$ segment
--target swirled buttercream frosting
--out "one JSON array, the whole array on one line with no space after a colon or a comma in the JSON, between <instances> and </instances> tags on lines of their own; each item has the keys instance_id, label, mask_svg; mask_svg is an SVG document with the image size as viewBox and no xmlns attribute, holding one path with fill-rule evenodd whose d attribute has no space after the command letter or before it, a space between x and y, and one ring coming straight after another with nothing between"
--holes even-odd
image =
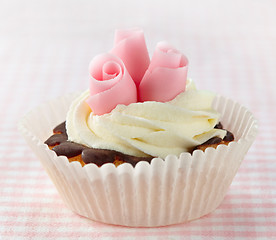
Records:
<instances>
[{"instance_id":1,"label":"swirled buttercream frosting","mask_svg":"<svg viewBox=\"0 0 276 240\"><path fill-rule=\"evenodd\" d=\"M159 157L163 158L170 154L178 155L183 152L189 151L196 146L201 144L213 137L218 137L223 138L226 134L225 130L213 128L219 121L219 113L212 108L212 103L215 95L210 92L196 89L194 83L188 79L185 91L176 96L173 100L166 102L149 101L132 103L128 105L119 104L109 113L98 115L94 114L86 101L89 96L89 90L84 91L73 101L68 112L66 120L66 127L69 141L72 141L93 148L116 150L123 153L140 157L147 156Z\"/></svg>"}]
</instances>

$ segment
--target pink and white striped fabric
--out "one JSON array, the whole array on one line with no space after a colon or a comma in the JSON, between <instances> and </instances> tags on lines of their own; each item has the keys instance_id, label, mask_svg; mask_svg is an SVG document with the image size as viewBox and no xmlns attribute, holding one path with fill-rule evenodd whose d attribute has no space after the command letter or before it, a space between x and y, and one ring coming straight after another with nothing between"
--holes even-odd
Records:
<instances>
[{"instance_id":1,"label":"pink and white striped fabric","mask_svg":"<svg viewBox=\"0 0 276 240\"><path fill-rule=\"evenodd\" d=\"M244 0L222 1L218 0L198 1L158 1L158 7L154 1L103 1L75 1L71 0L13 1L0 1L0 235L0 239L176 239L276 239L276 93L276 17L275 13L276 3L272 0L258 1ZM95 55L110 50L113 44L114 28L138 26L144 28L146 41L151 54L158 41L165 40L180 50L189 58L190 66L188 74L196 83L198 88L211 90L232 98L250 109L259 121L259 135L242 164L223 202L216 211L198 220L189 223L159 228L130 228L106 225L88 220L71 212L65 206L37 158L25 143L17 130L17 122L24 114L35 106L58 96L77 90L82 90L89 87L88 64Z\"/></svg>"}]
</instances>

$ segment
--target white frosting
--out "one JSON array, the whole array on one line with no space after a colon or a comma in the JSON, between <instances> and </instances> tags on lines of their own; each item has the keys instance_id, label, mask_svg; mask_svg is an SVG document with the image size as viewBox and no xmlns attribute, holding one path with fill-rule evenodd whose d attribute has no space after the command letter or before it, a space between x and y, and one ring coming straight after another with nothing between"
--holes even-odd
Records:
<instances>
[{"instance_id":1,"label":"white frosting","mask_svg":"<svg viewBox=\"0 0 276 240\"><path fill-rule=\"evenodd\" d=\"M212 109L212 102L215 95L206 91L196 90L192 81L188 81L185 92L179 94L176 98L169 102L164 103L151 101L140 103L133 103L127 106L123 105L119 105L109 113L100 116L94 115L90 108L85 101L89 95L89 90L87 90L77 97L71 106L66 119L66 127L69 140L91 147L96 148L116 150L126 154L138 156L147 156L149 155L163 158L170 154L178 155L182 152L188 151L192 148L201 144L211 138L216 136L224 138L226 130L214 129L214 127L219 121L219 113Z\"/></svg>"}]
</instances>

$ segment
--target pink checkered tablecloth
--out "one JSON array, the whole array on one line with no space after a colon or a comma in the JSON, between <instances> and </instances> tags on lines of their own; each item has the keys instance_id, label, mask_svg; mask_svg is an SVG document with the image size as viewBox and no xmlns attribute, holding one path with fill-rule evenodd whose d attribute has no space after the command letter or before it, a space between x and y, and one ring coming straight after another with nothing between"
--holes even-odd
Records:
<instances>
[{"instance_id":1,"label":"pink checkered tablecloth","mask_svg":"<svg viewBox=\"0 0 276 240\"><path fill-rule=\"evenodd\" d=\"M122 1L76 1L70 0L14 1L0 1L0 165L0 239L176 239L276 239L276 55L276 2L267 0L221 1L217 0L199 1ZM157 41L166 40L188 56L190 63L189 75L196 83L198 88L211 90L232 98L241 103L251 110L259 121L259 132L258 137L246 156L224 200L217 210L206 216L190 223L158 228L130 228L106 225L88 220L73 213L67 209L34 153L30 150L17 130L17 122L23 115L34 107L53 98L77 90L82 90L88 87L88 63L96 54L108 51L113 43L114 28L139 26L144 28L147 43L151 54Z\"/></svg>"}]
</instances>

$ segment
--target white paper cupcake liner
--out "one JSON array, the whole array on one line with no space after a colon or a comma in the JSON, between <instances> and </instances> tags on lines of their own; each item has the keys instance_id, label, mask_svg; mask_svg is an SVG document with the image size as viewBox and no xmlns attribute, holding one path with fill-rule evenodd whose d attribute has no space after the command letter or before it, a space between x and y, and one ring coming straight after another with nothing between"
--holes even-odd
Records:
<instances>
[{"instance_id":1,"label":"white paper cupcake liner","mask_svg":"<svg viewBox=\"0 0 276 240\"><path fill-rule=\"evenodd\" d=\"M73 162L69 163L67 158L63 156L58 156L43 143L52 133L53 128L65 120L70 104L77 94L69 94L36 108L25 116L19 123L19 128L28 143L42 162L45 169L51 178L64 202L73 211L81 215L96 221L112 224L137 227L153 227L181 223L198 218L211 212L219 206L223 199L244 157L255 138L257 133L257 122L248 110L232 100L219 96L215 99L214 108L222 114L221 121L224 127L234 133L236 140L228 145L219 145L217 149L209 148L204 152L200 150L194 151L192 155L188 153L183 153L178 157L170 155L164 160L157 158L152 160L151 164L144 162L139 162L134 168L129 164L123 164L116 168L113 164L106 164L99 168L93 164L88 164L82 168L79 162Z\"/></svg>"}]
</instances>

